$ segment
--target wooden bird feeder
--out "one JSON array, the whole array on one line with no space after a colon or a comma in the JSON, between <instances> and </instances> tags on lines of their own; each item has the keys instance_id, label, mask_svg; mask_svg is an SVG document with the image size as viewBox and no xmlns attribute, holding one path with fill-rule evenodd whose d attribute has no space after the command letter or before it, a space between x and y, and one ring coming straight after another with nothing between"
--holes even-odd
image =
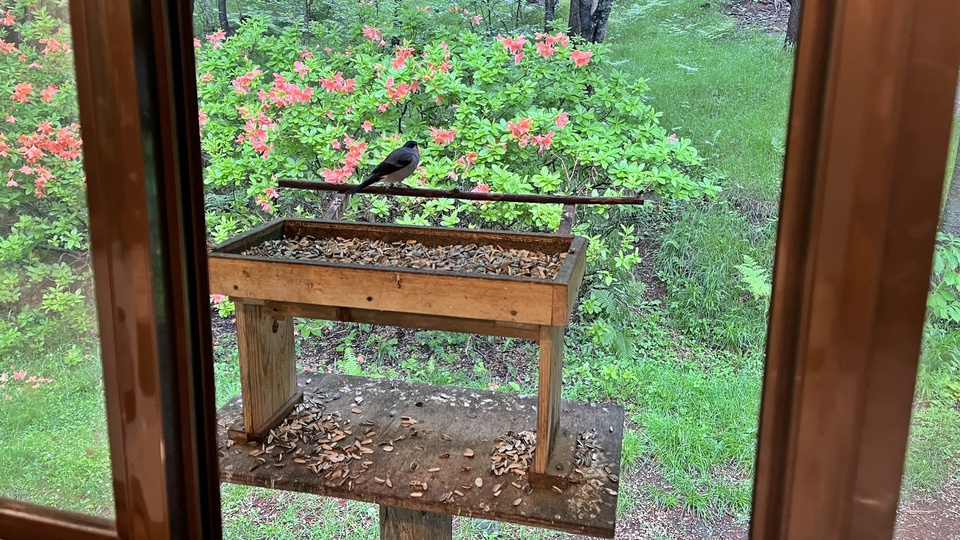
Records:
<instances>
[{"instance_id":1,"label":"wooden bird feeder","mask_svg":"<svg viewBox=\"0 0 960 540\"><path fill-rule=\"evenodd\" d=\"M450 515L467 515L598 536L613 537L623 424L623 407L561 401L563 335L584 274L587 240L573 236L370 224L327 220L279 219L231 239L209 252L210 292L228 295L235 302L242 393L221 409L221 478L226 481L356 499L382 504L381 532L397 526L422 538L449 538ZM530 339L539 343L539 384L536 398L499 392L445 388L381 379L296 373L293 316ZM555 277L550 279L244 255L245 251L271 240L303 237L352 238L397 242L415 241L426 246L475 245L564 255ZM289 436L291 414L306 393L330 397L323 410L337 415L341 439L327 439L327 453L345 452L344 445L355 444L350 453L364 466L336 474L332 469L311 471L310 451L284 447L279 438ZM491 452L496 453L499 435L536 429L536 449L521 475L491 473ZM581 438L591 432L600 451L585 452ZM574 211L568 206L561 232L569 234ZM341 211L346 202L340 195L335 203Z\"/></svg>"}]
</instances>

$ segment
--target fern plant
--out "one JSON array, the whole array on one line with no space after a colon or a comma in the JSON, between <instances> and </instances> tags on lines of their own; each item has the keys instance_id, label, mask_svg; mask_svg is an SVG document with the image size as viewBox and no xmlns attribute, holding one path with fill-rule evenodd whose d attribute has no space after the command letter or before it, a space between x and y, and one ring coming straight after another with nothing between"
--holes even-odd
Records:
<instances>
[{"instance_id":1,"label":"fern plant","mask_svg":"<svg viewBox=\"0 0 960 540\"><path fill-rule=\"evenodd\" d=\"M740 273L741 282L749 293L757 300L765 304L770 298L772 290L770 273L765 267L761 265L754 259L748 255L744 254L743 257L744 263L735 266Z\"/></svg>"}]
</instances>

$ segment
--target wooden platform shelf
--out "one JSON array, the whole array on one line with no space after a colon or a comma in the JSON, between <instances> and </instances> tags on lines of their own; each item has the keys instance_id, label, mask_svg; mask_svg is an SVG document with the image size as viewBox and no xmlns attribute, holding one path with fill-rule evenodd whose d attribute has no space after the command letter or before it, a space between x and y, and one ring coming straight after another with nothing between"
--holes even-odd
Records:
<instances>
[{"instance_id":1,"label":"wooden platform shelf","mask_svg":"<svg viewBox=\"0 0 960 540\"><path fill-rule=\"evenodd\" d=\"M353 433L340 443L348 447L362 438L373 452L363 454L365 469L358 459L347 465L361 473L348 481L334 473L332 478L309 470L302 457L311 455L316 445L298 444L299 455L276 444L269 453L259 453L267 444L233 442L226 433L242 424L241 399L237 396L220 410L221 479L227 482L325 495L380 504L383 512L413 510L418 516L444 514L489 519L607 538L614 537L624 412L620 405L562 401L562 416L549 466L552 472L549 485L533 483L528 494L523 488L530 478L517 474L492 475L490 468L495 439L509 431L531 430L536 424L537 397L332 374L300 373L299 386L312 401L322 403L324 414L340 415L344 427ZM577 437L582 434L594 434L589 464L576 464ZM410 482L426 482L427 490L411 488ZM473 458L463 455L470 448ZM502 490L494 497L495 486Z\"/></svg>"},{"instance_id":2,"label":"wooden platform shelf","mask_svg":"<svg viewBox=\"0 0 960 540\"><path fill-rule=\"evenodd\" d=\"M547 465L560 420L560 394L564 327L572 310L585 269L586 240L579 237L325 221L286 219L271 222L219 245L209 254L210 292L228 295L236 302L244 426L230 433L236 442L260 439L287 414L300 399L295 370L293 316L523 338L538 341L540 348L537 417L538 448L532 472L550 475ZM389 242L415 240L427 246L476 244L554 253L567 253L553 280L481 274L245 256L240 253L268 240L305 235L321 238L336 237L374 239Z\"/></svg>"}]
</instances>

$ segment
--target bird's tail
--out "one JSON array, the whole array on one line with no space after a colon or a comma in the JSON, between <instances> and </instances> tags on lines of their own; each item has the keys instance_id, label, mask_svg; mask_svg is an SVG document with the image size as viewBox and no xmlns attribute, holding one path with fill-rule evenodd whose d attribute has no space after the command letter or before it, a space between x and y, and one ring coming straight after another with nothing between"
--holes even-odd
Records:
<instances>
[{"instance_id":1,"label":"bird's tail","mask_svg":"<svg viewBox=\"0 0 960 540\"><path fill-rule=\"evenodd\" d=\"M368 186L376 182L379 178L372 176L357 186L346 192L347 195L351 195L356 193Z\"/></svg>"}]
</instances>

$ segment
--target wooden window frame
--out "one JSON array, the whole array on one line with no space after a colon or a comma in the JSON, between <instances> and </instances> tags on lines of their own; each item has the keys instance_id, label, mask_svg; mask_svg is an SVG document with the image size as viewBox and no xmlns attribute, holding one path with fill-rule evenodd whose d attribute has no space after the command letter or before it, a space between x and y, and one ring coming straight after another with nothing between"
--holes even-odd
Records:
<instances>
[{"instance_id":1,"label":"wooden window frame","mask_svg":"<svg viewBox=\"0 0 960 540\"><path fill-rule=\"evenodd\" d=\"M9 540L42 538L127 539L217 538L221 537L218 461L216 451L215 396L208 293L202 181L190 2L74 0L70 3L83 140L91 241L101 344L107 419L116 511L113 521L0 499L0 536Z\"/></svg>"},{"instance_id":2,"label":"wooden window frame","mask_svg":"<svg viewBox=\"0 0 960 540\"><path fill-rule=\"evenodd\" d=\"M960 55L960 5L954 0L806 0L796 64L775 267L751 531L751 539L886 538L892 536L907 438ZM33 538L122 539L220 538L221 532L204 220L190 2L75 0L71 2L91 228L116 511L113 521L0 498L0 536L9 540Z\"/></svg>"}]
</instances>

